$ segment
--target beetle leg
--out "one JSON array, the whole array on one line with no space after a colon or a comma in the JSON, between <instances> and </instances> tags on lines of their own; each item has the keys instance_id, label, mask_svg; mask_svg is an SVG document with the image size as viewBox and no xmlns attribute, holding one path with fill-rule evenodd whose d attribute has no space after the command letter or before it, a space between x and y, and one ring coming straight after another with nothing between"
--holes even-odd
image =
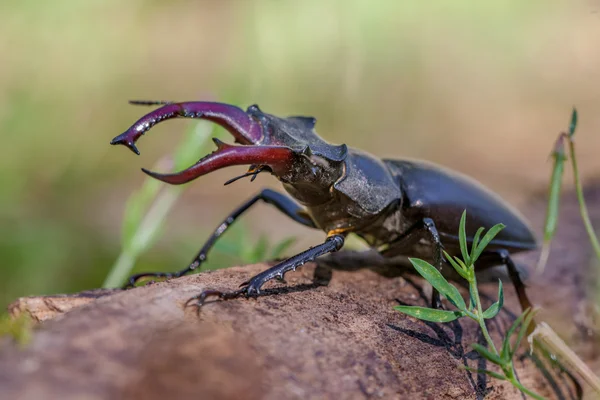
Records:
<instances>
[{"instance_id":1,"label":"beetle leg","mask_svg":"<svg viewBox=\"0 0 600 400\"><path fill-rule=\"evenodd\" d=\"M441 271L443 263L442 252L443 246L438 232L434 222L431 218L423 218L422 220L410 227L406 233L389 245L387 249L380 253L385 256L406 255L411 255L414 246L424 239L430 241L434 248L432 258L435 267ZM431 304L433 308L440 309L442 305L439 292L433 287L432 292Z\"/></svg>"},{"instance_id":2,"label":"beetle leg","mask_svg":"<svg viewBox=\"0 0 600 400\"><path fill-rule=\"evenodd\" d=\"M186 306L191 305L200 308L208 297L215 296L221 299L229 299L238 297L244 295L247 297L254 297L261 294L261 287L267 282L273 279L283 278L284 274L314 260L319 257L328 253L335 252L342 248L345 240L343 235L332 235L327 238L325 242L309 249L280 263L275 266L260 273L240 285L241 289L229 292L224 292L213 290L206 290L190 299L186 302Z\"/></svg>"},{"instance_id":3,"label":"beetle leg","mask_svg":"<svg viewBox=\"0 0 600 400\"><path fill-rule=\"evenodd\" d=\"M518 297L522 311L528 309L532 309L532 305L526 293L526 286L522 280L518 270L511 258L508 250L499 250L495 251L489 251L482 253L477 262L481 267L485 268L484 265L502 265L506 266L510 278L512 282Z\"/></svg>"},{"instance_id":4,"label":"beetle leg","mask_svg":"<svg viewBox=\"0 0 600 400\"><path fill-rule=\"evenodd\" d=\"M171 273L158 272L150 273L142 273L131 276L125 288L134 286L138 280L144 277L171 278L180 277L200 267L203 262L207 259L207 255L216 242L235 220L260 200L268 204L274 205L280 211L297 222L311 228L316 228L312 220L300 213L304 209L287 196L269 189L265 189L244 203L228 216L216 229L202 247L191 263L184 269L180 271Z\"/></svg>"},{"instance_id":5,"label":"beetle leg","mask_svg":"<svg viewBox=\"0 0 600 400\"><path fill-rule=\"evenodd\" d=\"M429 218L425 218L423 221L424 227L430 236L432 240L434 246L433 259L435 267L440 271L442 270L443 261L442 254L443 245L442 245L440 237L434 222ZM442 303L440 298L440 294L436 289L432 287L432 293L431 304L433 308L438 309L442 309Z\"/></svg>"}]
</instances>

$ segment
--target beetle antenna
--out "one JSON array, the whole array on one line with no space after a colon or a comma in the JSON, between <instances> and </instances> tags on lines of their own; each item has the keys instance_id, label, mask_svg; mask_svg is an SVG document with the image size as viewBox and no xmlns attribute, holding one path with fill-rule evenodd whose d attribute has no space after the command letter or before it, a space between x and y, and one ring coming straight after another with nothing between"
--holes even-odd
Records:
<instances>
[{"instance_id":1,"label":"beetle antenna","mask_svg":"<svg viewBox=\"0 0 600 400\"><path fill-rule=\"evenodd\" d=\"M250 176L252 176L251 180L249 181L253 182L259 174L267 169L266 165L253 168L251 167L249 171L239 176L233 178L225 182L224 185L228 185L235 182L240 179Z\"/></svg>"},{"instance_id":2,"label":"beetle antenna","mask_svg":"<svg viewBox=\"0 0 600 400\"><path fill-rule=\"evenodd\" d=\"M131 100L130 99L129 104L136 105L148 106L161 105L166 105L176 103L173 101L153 100Z\"/></svg>"}]
</instances>

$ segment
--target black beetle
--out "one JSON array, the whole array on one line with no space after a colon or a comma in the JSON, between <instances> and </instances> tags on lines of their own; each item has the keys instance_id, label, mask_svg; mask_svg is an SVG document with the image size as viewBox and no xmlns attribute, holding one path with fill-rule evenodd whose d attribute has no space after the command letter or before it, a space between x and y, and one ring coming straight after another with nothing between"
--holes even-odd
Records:
<instances>
[{"instance_id":1,"label":"black beetle","mask_svg":"<svg viewBox=\"0 0 600 400\"><path fill-rule=\"evenodd\" d=\"M457 233L462 212L466 209L469 216L466 227L467 236L471 239L479 227L489 228L498 223L507 225L490 244L478 262L478 269L505 264L523 309L531 308L525 287L509 254L537 248L534 235L522 216L493 193L475 181L461 174L425 161L380 159L360 150L327 143L315 133L315 118L300 116L281 118L262 112L255 104L245 111L232 105L212 102L170 102L136 101L132 104L164 105L143 117L125 132L112 140L111 144L123 144L139 155L134 142L159 121L179 117L208 119L226 128L241 146L229 145L215 139L217 150L181 173L161 174L144 170L148 175L170 184L182 184L215 170L232 165L250 165L250 170L242 176L253 176L266 171L277 177L293 200L289 197L271 190L264 190L243 204L222 222L186 269L173 273L145 273L132 276L129 280L131 287L142 277L179 277L199 267L218 238L237 218L259 200L273 205L292 219L308 227L323 230L327 235L325 242L288 259L244 282L238 290L227 292L207 289L190 300L200 307L208 296L217 296L223 299L259 295L264 284L320 256L341 249L347 234L353 232L386 257L401 255L433 260L438 268L443 267L442 247L451 255L460 255ZM439 294L434 291L431 304L439 308Z\"/></svg>"}]
</instances>

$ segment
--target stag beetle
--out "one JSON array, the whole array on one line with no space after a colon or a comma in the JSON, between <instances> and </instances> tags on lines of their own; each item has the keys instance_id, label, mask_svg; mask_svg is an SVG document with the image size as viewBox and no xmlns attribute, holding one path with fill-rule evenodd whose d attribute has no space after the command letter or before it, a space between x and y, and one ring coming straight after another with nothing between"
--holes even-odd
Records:
<instances>
[{"instance_id":1,"label":"stag beetle","mask_svg":"<svg viewBox=\"0 0 600 400\"><path fill-rule=\"evenodd\" d=\"M173 102L135 101L131 104L163 106L144 116L126 131L111 141L113 145L122 144L139 155L135 142L157 122L177 117L206 119L215 122L230 132L239 145L230 145L213 138L217 149L186 170L171 174L162 174L142 169L149 176L170 184L183 184L218 169L234 165L250 165L248 172L227 182L251 175L253 180L260 172L269 172L281 182L289 197L266 188L244 203L220 224L187 268L175 273L145 273L132 276L127 286L133 286L142 277L179 277L200 267L215 242L236 219L260 200L272 205L296 222L325 232L327 236L324 242L277 264L240 285L240 289L228 292L206 290L188 301L200 308L208 296L226 299L242 296L257 296L266 282L275 278L282 279L285 273L328 253L340 251L349 232L355 233L385 257L408 256L432 260L439 269L443 268L442 248L452 255L460 255L457 233L462 212L466 209L469 216L466 227L467 236L471 239L479 227L489 228L498 223L506 224L506 228L499 233L479 259L478 269L505 264L524 311L531 306L525 287L509 254L535 249L537 245L534 235L522 216L491 191L464 175L425 161L381 159L361 150L327 143L315 131L316 118L301 116L282 118L262 112L257 105L250 106L246 112L236 106L214 102ZM441 307L439 294L434 290L432 298L433 307Z\"/></svg>"}]
</instances>

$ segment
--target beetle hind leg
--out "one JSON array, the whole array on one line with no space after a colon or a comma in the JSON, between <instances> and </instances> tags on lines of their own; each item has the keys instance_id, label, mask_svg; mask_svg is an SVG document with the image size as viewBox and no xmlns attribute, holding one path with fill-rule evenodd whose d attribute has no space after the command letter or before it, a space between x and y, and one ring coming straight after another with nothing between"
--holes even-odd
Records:
<instances>
[{"instance_id":1,"label":"beetle hind leg","mask_svg":"<svg viewBox=\"0 0 600 400\"><path fill-rule=\"evenodd\" d=\"M484 252L476 262L485 268L485 265L502 265L506 266L508 274L517 294L522 311L533 308L532 304L527 295L526 290L526 286L521 277L520 273L512 259L508 250L499 250L495 251Z\"/></svg>"}]
</instances>

